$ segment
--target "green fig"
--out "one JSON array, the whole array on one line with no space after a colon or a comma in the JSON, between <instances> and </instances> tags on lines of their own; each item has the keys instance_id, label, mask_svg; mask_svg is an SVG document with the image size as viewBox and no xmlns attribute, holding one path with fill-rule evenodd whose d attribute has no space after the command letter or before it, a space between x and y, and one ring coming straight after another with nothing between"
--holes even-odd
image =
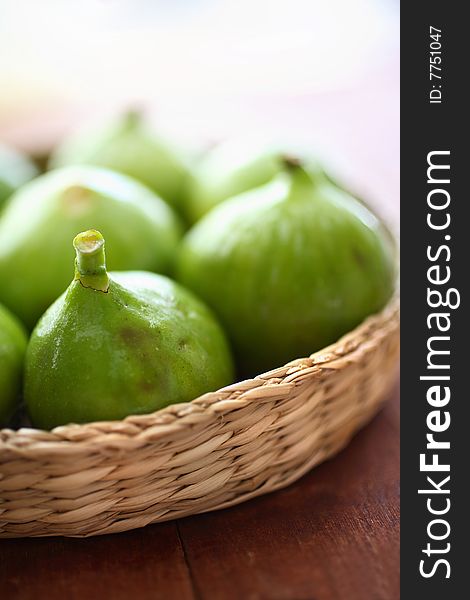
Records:
<instances>
[{"instance_id":1,"label":"green fig","mask_svg":"<svg viewBox=\"0 0 470 600\"><path fill-rule=\"evenodd\" d=\"M27 342L27 338L26 333L19 321L5 308L0 305L0 425L5 425L13 414L21 387L21 380L23 368L23 363Z\"/></svg>"},{"instance_id":2,"label":"green fig","mask_svg":"<svg viewBox=\"0 0 470 600\"><path fill-rule=\"evenodd\" d=\"M66 291L44 314L31 336L26 354L24 396L33 424L46 429L71 422L80 423L99 420L117 420L131 414L149 413L170 404L189 401L206 392L215 390L231 382L233 374L231 354L223 332L209 309L190 292L166 277L144 272L107 273L105 262L103 237L98 231L90 230L76 236L74 243L76 253L75 278Z\"/></svg>"},{"instance_id":3,"label":"green fig","mask_svg":"<svg viewBox=\"0 0 470 600\"><path fill-rule=\"evenodd\" d=\"M187 173L187 167L181 153L168 142L156 136L145 123L139 112L130 111L119 119L93 131L82 131L71 137L58 147L51 157L50 166L54 168L74 164L89 164L109 168L125 174L142 182L179 211L181 206L184 183Z\"/></svg>"},{"instance_id":4,"label":"green fig","mask_svg":"<svg viewBox=\"0 0 470 600\"><path fill-rule=\"evenodd\" d=\"M183 240L177 267L177 279L196 293L214 309L231 340L242 371L249 374L279 366L293 359L309 355L334 341L358 324L368 315L380 310L391 296L394 285L394 259L391 239L385 229L371 211L345 191L337 187L319 170L310 173L294 161L286 161L285 171L268 184L229 200L215 208L190 230Z\"/></svg>"},{"instance_id":5,"label":"green fig","mask_svg":"<svg viewBox=\"0 0 470 600\"><path fill-rule=\"evenodd\" d=\"M45 174L27 184L12 196L0 220L0 300L30 328L54 300L65 290L70 280L73 252L70 241L78 232L93 226L99 227L110 243L109 266L115 270L139 269L167 273L182 232L179 220L168 205L151 191L136 181L116 172L89 166L62 168Z\"/></svg>"},{"instance_id":6,"label":"green fig","mask_svg":"<svg viewBox=\"0 0 470 600\"><path fill-rule=\"evenodd\" d=\"M300 150L292 145L288 148L275 144L268 144L255 137L230 140L216 146L204 155L195 165L187 178L184 196L184 216L187 223L194 224L217 205L226 200L266 184L283 171L285 167L285 162L291 160L296 161ZM313 156L301 151L303 160L311 171L319 171L321 167ZM330 178L329 174L323 173L325 177Z\"/></svg>"},{"instance_id":7,"label":"green fig","mask_svg":"<svg viewBox=\"0 0 470 600\"><path fill-rule=\"evenodd\" d=\"M28 181L37 175L37 169L27 157L15 150L0 143L0 209L15 190Z\"/></svg>"}]
</instances>

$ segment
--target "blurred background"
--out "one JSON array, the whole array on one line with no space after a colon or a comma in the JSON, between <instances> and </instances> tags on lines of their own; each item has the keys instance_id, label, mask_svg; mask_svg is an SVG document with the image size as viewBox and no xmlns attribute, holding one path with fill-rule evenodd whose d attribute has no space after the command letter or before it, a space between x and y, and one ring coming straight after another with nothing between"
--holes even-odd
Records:
<instances>
[{"instance_id":1,"label":"blurred background","mask_svg":"<svg viewBox=\"0 0 470 600\"><path fill-rule=\"evenodd\" d=\"M398 222L399 174L399 3L395 0L123 0L81 0L77 3L60 0L0 0L0 139L36 155L44 155L63 135L94 120L98 121L130 106L144 108L160 131L189 146L200 147L234 135L258 135L275 140L288 140L319 152L350 185L375 205L396 229Z\"/></svg>"}]
</instances>

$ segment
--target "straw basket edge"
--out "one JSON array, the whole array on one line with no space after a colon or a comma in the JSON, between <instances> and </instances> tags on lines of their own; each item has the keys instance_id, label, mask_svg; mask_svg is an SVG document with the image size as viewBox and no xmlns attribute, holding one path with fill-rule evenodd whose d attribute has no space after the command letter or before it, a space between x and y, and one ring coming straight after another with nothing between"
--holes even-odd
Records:
<instances>
[{"instance_id":1,"label":"straw basket edge","mask_svg":"<svg viewBox=\"0 0 470 600\"><path fill-rule=\"evenodd\" d=\"M24 428L17 431L6 429L0 430L0 537L45 536L57 535L82 537L123 531L158 522L226 507L283 487L295 481L314 466L331 457L347 444L355 432L375 415L395 378L399 346L399 301L396 296L382 312L369 318L334 344L307 358L295 360L280 368L202 396L187 404L173 405L149 415L132 416L120 421L58 427L50 432Z\"/></svg>"}]
</instances>

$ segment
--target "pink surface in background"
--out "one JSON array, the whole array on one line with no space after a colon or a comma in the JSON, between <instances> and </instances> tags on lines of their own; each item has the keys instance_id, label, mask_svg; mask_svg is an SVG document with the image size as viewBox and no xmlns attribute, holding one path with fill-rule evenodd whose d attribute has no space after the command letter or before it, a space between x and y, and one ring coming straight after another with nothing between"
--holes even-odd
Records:
<instances>
[{"instance_id":1,"label":"pink surface in background","mask_svg":"<svg viewBox=\"0 0 470 600\"><path fill-rule=\"evenodd\" d=\"M247 95L217 98L208 103L206 99L164 108L151 105L146 107L158 126L182 141L198 146L231 136L255 133L294 140L307 148L311 147L331 165L336 173L372 204L397 232L399 221L399 65L398 58L387 61L364 75L361 80L347 88L290 97L285 94L277 96L266 95L255 97ZM3 120L0 124L0 138L34 154L44 154L65 135L90 119L105 118L116 111L104 103L90 108L66 106L43 107L22 115L20 119Z\"/></svg>"}]
</instances>

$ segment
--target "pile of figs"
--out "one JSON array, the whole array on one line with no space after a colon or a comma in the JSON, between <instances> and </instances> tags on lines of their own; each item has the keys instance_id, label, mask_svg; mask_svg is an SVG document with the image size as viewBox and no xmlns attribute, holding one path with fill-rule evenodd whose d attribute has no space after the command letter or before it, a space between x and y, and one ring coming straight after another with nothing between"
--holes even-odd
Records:
<instances>
[{"instance_id":1,"label":"pile of figs","mask_svg":"<svg viewBox=\"0 0 470 600\"><path fill-rule=\"evenodd\" d=\"M98 129L80 132L52 151L47 171L40 173L29 158L0 146L0 426L27 423L46 430L62 424L121 419L132 414L145 414L174 403L188 402L196 397L234 382L235 377L250 377L321 349L384 307L393 292L395 277L395 248L388 230L363 202L335 183L316 161L275 147L225 142L194 159L156 134L137 112L130 112Z\"/></svg>"}]
</instances>

